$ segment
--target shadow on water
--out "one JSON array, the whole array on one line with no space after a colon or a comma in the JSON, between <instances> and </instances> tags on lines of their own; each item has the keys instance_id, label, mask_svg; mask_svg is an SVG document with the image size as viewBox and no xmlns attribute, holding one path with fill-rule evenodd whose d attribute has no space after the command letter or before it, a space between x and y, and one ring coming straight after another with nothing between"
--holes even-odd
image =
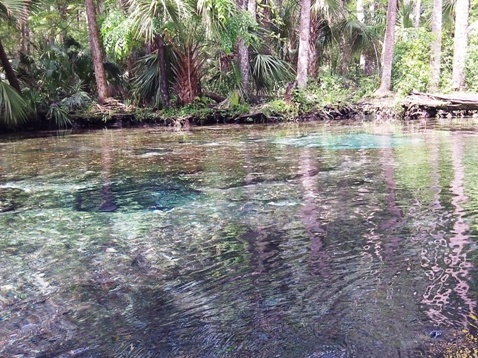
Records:
<instances>
[{"instance_id":1,"label":"shadow on water","mask_svg":"<svg viewBox=\"0 0 478 358\"><path fill-rule=\"evenodd\" d=\"M175 207L184 205L201 197L201 191L188 187L188 185L180 183L150 184L133 183L129 184L124 182L120 184L111 183L98 188L90 188L78 190L74 195L74 209L80 211L101 211L110 212L118 210L127 210L128 212L136 210L169 210Z\"/></svg>"}]
</instances>

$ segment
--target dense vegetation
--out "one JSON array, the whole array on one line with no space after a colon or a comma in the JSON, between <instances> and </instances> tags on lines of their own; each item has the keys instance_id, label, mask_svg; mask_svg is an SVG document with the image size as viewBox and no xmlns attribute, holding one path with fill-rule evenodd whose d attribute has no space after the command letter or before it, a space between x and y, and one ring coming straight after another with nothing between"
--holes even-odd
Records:
<instances>
[{"instance_id":1,"label":"dense vegetation","mask_svg":"<svg viewBox=\"0 0 478 358\"><path fill-rule=\"evenodd\" d=\"M413 89L447 92L454 90L477 90L478 47L476 3L466 0L391 0L387 3L382 0L152 0L0 0L0 123L3 128L69 126L71 112L80 111L87 113L99 109L104 115L111 106L136 113L138 118L147 118L153 111L161 116L176 116L186 113L207 110L213 107L245 112L251 104L267 103L268 108L293 116L301 112L300 108L356 100L366 95L381 95L392 90L403 94Z\"/></svg>"}]
</instances>

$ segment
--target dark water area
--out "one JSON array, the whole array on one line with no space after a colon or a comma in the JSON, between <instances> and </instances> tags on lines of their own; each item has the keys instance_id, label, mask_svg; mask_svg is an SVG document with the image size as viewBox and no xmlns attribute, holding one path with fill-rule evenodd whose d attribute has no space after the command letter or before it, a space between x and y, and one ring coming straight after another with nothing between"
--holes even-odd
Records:
<instances>
[{"instance_id":1,"label":"dark water area","mask_svg":"<svg viewBox=\"0 0 478 358\"><path fill-rule=\"evenodd\" d=\"M305 125L196 128L187 132L146 129L113 130L32 138L0 137L0 357L345 357L478 357L478 165L478 128L472 119L421 124L313 124Z\"/></svg>"}]
</instances>

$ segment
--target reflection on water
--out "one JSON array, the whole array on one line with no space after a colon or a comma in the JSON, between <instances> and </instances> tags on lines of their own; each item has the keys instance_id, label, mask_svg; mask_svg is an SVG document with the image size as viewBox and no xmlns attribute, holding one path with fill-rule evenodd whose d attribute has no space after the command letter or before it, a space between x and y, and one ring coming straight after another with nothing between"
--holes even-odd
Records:
<instances>
[{"instance_id":1,"label":"reflection on water","mask_svg":"<svg viewBox=\"0 0 478 358\"><path fill-rule=\"evenodd\" d=\"M139 130L97 132L55 137L0 140L0 357L372 357L471 356L478 354L476 302L478 298L477 249L478 175L473 154L478 148L478 136L472 128L449 124L426 128L387 125L325 126L317 124L297 127L228 127L199 129L185 133Z\"/></svg>"},{"instance_id":2,"label":"reflection on water","mask_svg":"<svg viewBox=\"0 0 478 358\"><path fill-rule=\"evenodd\" d=\"M442 326L451 320L459 322L465 327L469 326L469 315L476 311L476 299L469 298L470 284L470 270L474 267L468 256L472 251L469 233L471 228L465 218L466 213L463 206L469 199L465 193L464 183L465 177L463 159L463 137L459 134L454 134L452 146L452 160L454 176L449 188L453 195L451 202L453 207L454 223L451 231L441 234L436 241L436 250L444 251L444 254L439 255L435 252L434 258L428 258L425 250L422 254L422 267L430 269L427 275L431 282L423 296L422 303L428 307L427 313L431 320L438 326ZM449 304L458 305L456 310L447 310ZM436 159L434 154L433 163L436 167Z\"/></svg>"}]
</instances>

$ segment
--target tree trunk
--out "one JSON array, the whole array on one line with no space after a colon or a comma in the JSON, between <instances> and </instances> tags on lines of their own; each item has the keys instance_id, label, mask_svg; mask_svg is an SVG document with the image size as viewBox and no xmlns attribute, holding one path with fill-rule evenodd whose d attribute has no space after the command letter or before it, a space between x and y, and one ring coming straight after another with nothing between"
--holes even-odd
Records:
<instances>
[{"instance_id":1,"label":"tree trunk","mask_svg":"<svg viewBox=\"0 0 478 358\"><path fill-rule=\"evenodd\" d=\"M319 55L317 47L317 43L319 35L318 20L317 16L313 16L310 21L310 38L309 42L310 46L309 48L308 69L308 77L315 79L318 77L318 59Z\"/></svg>"},{"instance_id":2,"label":"tree trunk","mask_svg":"<svg viewBox=\"0 0 478 358\"><path fill-rule=\"evenodd\" d=\"M377 52L374 47L373 52L365 53L365 58L364 71L365 75L370 76L377 73L380 68L380 60L378 57ZM369 14L368 18L370 19L374 19L376 15L376 5L374 0L372 0L369 4L368 10Z\"/></svg>"},{"instance_id":3,"label":"tree trunk","mask_svg":"<svg viewBox=\"0 0 478 358\"><path fill-rule=\"evenodd\" d=\"M60 16L62 27L60 34L61 32L61 42L63 43L65 40L67 36L68 19L67 12L67 8L68 4L66 3L62 3L64 4L58 4L57 6L57 10Z\"/></svg>"},{"instance_id":4,"label":"tree trunk","mask_svg":"<svg viewBox=\"0 0 478 358\"><path fill-rule=\"evenodd\" d=\"M2 43L0 38L0 62L5 72L5 75L10 85L21 95L21 89L20 84L16 75L9 61L9 60Z\"/></svg>"},{"instance_id":5,"label":"tree trunk","mask_svg":"<svg viewBox=\"0 0 478 358\"><path fill-rule=\"evenodd\" d=\"M241 82L242 92L246 100L249 98L249 50L243 38L239 38L237 45L239 68L241 76ZM239 8L247 10L248 3L247 0L237 0L237 5L238 3Z\"/></svg>"},{"instance_id":6,"label":"tree trunk","mask_svg":"<svg viewBox=\"0 0 478 358\"><path fill-rule=\"evenodd\" d=\"M89 40L90 44L94 69L98 95L98 102L103 105L109 96L109 94L104 66L104 54L96 18L96 8L93 0L85 0L88 25Z\"/></svg>"},{"instance_id":7,"label":"tree trunk","mask_svg":"<svg viewBox=\"0 0 478 358\"><path fill-rule=\"evenodd\" d=\"M247 5L248 11L253 19L256 21L257 21L257 13L256 15L257 1L255 0L248 0L248 1Z\"/></svg>"},{"instance_id":8,"label":"tree trunk","mask_svg":"<svg viewBox=\"0 0 478 358\"><path fill-rule=\"evenodd\" d=\"M419 28L420 24L421 12L421 0L416 0L415 6L414 21L414 26L415 28Z\"/></svg>"},{"instance_id":9,"label":"tree trunk","mask_svg":"<svg viewBox=\"0 0 478 358\"><path fill-rule=\"evenodd\" d=\"M167 76L166 64L165 49L163 37L159 34L156 38L156 42L158 58L160 69L160 87L161 101L165 107L170 107L170 97Z\"/></svg>"},{"instance_id":10,"label":"tree trunk","mask_svg":"<svg viewBox=\"0 0 478 358\"><path fill-rule=\"evenodd\" d=\"M299 88L303 89L307 86L308 72L310 31L310 22L311 4L311 0L301 0L300 24L299 25L299 48L298 52L297 75L296 80Z\"/></svg>"},{"instance_id":11,"label":"tree trunk","mask_svg":"<svg viewBox=\"0 0 478 358\"><path fill-rule=\"evenodd\" d=\"M202 92L201 87L201 74L202 62L200 58L200 54L201 50L197 44L185 44L179 49L175 49L177 64L175 72L176 74L176 81L178 101L181 106L193 103L197 97L201 97Z\"/></svg>"},{"instance_id":12,"label":"tree trunk","mask_svg":"<svg viewBox=\"0 0 478 358\"><path fill-rule=\"evenodd\" d=\"M463 90L465 86L465 64L467 55L468 39L468 30L469 8L469 0L457 0L455 7L455 22L454 45L453 68L452 77L453 89L457 91Z\"/></svg>"},{"instance_id":13,"label":"tree trunk","mask_svg":"<svg viewBox=\"0 0 478 358\"><path fill-rule=\"evenodd\" d=\"M357 19L361 24L365 24L365 20L364 1L362 0L357 0L356 9L357 15ZM367 64L366 63L366 57L362 52L360 55L360 66L363 71L365 70Z\"/></svg>"},{"instance_id":14,"label":"tree trunk","mask_svg":"<svg viewBox=\"0 0 478 358\"><path fill-rule=\"evenodd\" d=\"M21 51L23 54L30 55L31 51L30 50L31 46L30 45L30 30L29 26L27 22L26 22L21 25Z\"/></svg>"},{"instance_id":15,"label":"tree trunk","mask_svg":"<svg viewBox=\"0 0 478 358\"><path fill-rule=\"evenodd\" d=\"M338 69L340 74L344 76L346 76L348 72L351 61L351 51L350 47L349 42L344 33L340 34L339 42L339 46L340 50L339 57Z\"/></svg>"},{"instance_id":16,"label":"tree trunk","mask_svg":"<svg viewBox=\"0 0 478 358\"><path fill-rule=\"evenodd\" d=\"M381 84L379 88L375 93L375 95L379 96L388 94L391 90L393 57L394 52L395 40L395 26L397 14L397 0L389 0L388 4L387 13L386 28L384 40L382 67Z\"/></svg>"},{"instance_id":17,"label":"tree trunk","mask_svg":"<svg viewBox=\"0 0 478 358\"><path fill-rule=\"evenodd\" d=\"M442 33L442 14L443 0L434 0L433 6L432 19L432 35L433 37L431 45L431 67L430 78L429 91L435 92L438 91L440 78L441 55Z\"/></svg>"}]
</instances>

